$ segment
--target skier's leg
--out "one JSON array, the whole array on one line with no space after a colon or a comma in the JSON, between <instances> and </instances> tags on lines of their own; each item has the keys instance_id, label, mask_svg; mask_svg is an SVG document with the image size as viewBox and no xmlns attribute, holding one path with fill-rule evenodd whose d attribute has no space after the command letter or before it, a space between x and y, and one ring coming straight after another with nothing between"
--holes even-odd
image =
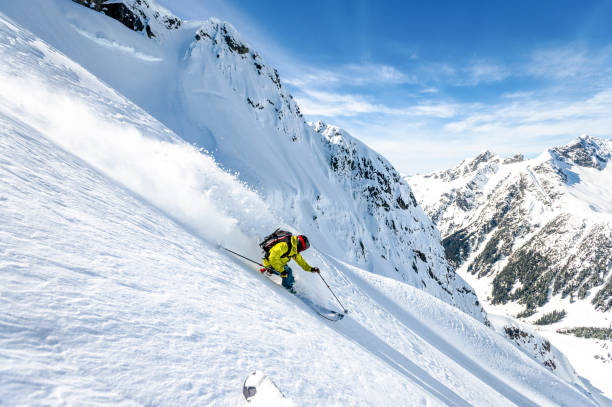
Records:
<instances>
[{"instance_id":1,"label":"skier's leg","mask_svg":"<svg viewBox=\"0 0 612 407\"><path fill-rule=\"evenodd\" d=\"M282 286L288 289L292 289L294 283L294 279L291 268L287 266L286 265L284 269L288 276L282 279Z\"/></svg>"}]
</instances>

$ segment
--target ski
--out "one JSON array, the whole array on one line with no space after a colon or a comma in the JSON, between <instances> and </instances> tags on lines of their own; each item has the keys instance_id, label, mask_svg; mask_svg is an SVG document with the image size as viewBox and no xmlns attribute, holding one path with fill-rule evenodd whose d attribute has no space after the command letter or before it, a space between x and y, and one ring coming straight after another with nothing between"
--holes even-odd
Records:
<instances>
[{"instance_id":1,"label":"ski","mask_svg":"<svg viewBox=\"0 0 612 407\"><path fill-rule=\"evenodd\" d=\"M323 318L332 322L336 322L342 319L346 314L328 309L322 306L315 303L308 298L297 292L286 290L292 294L299 299L316 313ZM275 284L280 285L270 277L274 274L271 274L267 272L263 274Z\"/></svg>"},{"instance_id":2,"label":"ski","mask_svg":"<svg viewBox=\"0 0 612 407\"><path fill-rule=\"evenodd\" d=\"M295 296L308 306L320 316L325 319L334 322L341 320L345 315L342 313L327 309L315 303L306 297L305 297L298 293L294 293Z\"/></svg>"}]
</instances>

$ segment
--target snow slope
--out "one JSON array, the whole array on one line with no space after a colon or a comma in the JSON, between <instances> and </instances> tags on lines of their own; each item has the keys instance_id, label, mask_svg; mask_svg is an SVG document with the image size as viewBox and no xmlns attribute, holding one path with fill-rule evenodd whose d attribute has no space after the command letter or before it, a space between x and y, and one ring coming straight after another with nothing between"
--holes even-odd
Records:
<instances>
[{"instance_id":1,"label":"snow slope","mask_svg":"<svg viewBox=\"0 0 612 407\"><path fill-rule=\"evenodd\" d=\"M0 316L0 403L12 405L245 405L241 395L243 378L252 370L264 370L296 405L399 405L594 406L607 402L575 377L559 378L477 320L429 294L404 283L360 269L314 249L305 256L320 265L352 313L335 325L321 319L293 296L217 247L216 236L254 245L252 234L270 227L263 200L233 176L221 170L209 156L184 143L166 127L47 44L0 14L0 219L0 305L4 311ZM315 297L325 292L315 275L298 273L300 289ZM192 199L198 201L198 210L193 210Z\"/></svg>"},{"instance_id":2,"label":"snow slope","mask_svg":"<svg viewBox=\"0 0 612 407\"><path fill-rule=\"evenodd\" d=\"M150 0L113 2L123 4L143 25L149 24L155 36L150 39L145 29L134 31L125 26L134 18L119 21L69 0L25 0L1 3L0 9L145 110L183 139L209 152L219 164L259 193L277 221L309 236L312 244L345 261L423 289L482 321L487 319L474 292L446 261L438 231L417 204L408 185L386 159L339 129L321 124L312 126L305 123L293 98L283 86L277 72L266 64L261 55L244 43L232 26L212 18L203 22L181 21ZM253 232L261 238L279 224ZM183 211L191 214L199 207L197 201L190 202L193 206ZM104 3L100 1L79 0L88 4ZM174 21L169 27L164 21Z\"/></svg>"}]
</instances>

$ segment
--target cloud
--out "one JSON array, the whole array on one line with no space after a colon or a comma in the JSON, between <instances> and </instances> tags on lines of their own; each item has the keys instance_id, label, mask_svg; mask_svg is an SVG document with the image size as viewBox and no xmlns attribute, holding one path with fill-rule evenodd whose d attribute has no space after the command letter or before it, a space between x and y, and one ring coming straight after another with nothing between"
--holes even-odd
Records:
<instances>
[{"instance_id":1,"label":"cloud","mask_svg":"<svg viewBox=\"0 0 612 407\"><path fill-rule=\"evenodd\" d=\"M464 68L465 77L463 84L466 85L477 85L481 83L490 83L499 82L504 80L512 75L511 69L497 64L480 61Z\"/></svg>"},{"instance_id":2,"label":"cloud","mask_svg":"<svg viewBox=\"0 0 612 407\"><path fill-rule=\"evenodd\" d=\"M584 72L589 60L586 50L576 46L568 46L563 48L540 50L533 52L526 68L526 74L550 79L565 79L571 77L575 77Z\"/></svg>"},{"instance_id":3,"label":"cloud","mask_svg":"<svg viewBox=\"0 0 612 407\"><path fill-rule=\"evenodd\" d=\"M322 86L336 85L347 86L388 85L394 85L408 83L416 83L416 78L405 73L390 65L365 63L367 64L347 64L335 67L332 69L324 69L306 66L301 66L294 72L290 72L284 82L290 85L300 88L318 88Z\"/></svg>"},{"instance_id":4,"label":"cloud","mask_svg":"<svg viewBox=\"0 0 612 407\"><path fill-rule=\"evenodd\" d=\"M450 122L444 125L443 130L452 133L506 133L508 129L519 130L524 134L558 134L564 127L566 135L569 129L576 129L576 123L586 127L579 132L600 133L612 133L612 88L601 91L581 100L567 100L563 101L547 99L540 99L527 96L517 96L509 103L490 106L481 105L460 120ZM602 122L607 123L607 129L594 125Z\"/></svg>"},{"instance_id":5,"label":"cloud","mask_svg":"<svg viewBox=\"0 0 612 407\"><path fill-rule=\"evenodd\" d=\"M369 102L365 96L356 94L347 94L321 91L307 90L303 90L299 95L295 97L300 109L305 115L310 116L338 117L347 116L354 116L362 114L378 114L396 116L442 118L452 118L456 113L456 106L448 103L429 103L421 102L406 107L398 108L392 107L382 104Z\"/></svg>"},{"instance_id":6,"label":"cloud","mask_svg":"<svg viewBox=\"0 0 612 407\"><path fill-rule=\"evenodd\" d=\"M432 94L439 93L440 91L438 88L434 87L427 87L429 88L422 89L420 92L424 94Z\"/></svg>"},{"instance_id":7,"label":"cloud","mask_svg":"<svg viewBox=\"0 0 612 407\"><path fill-rule=\"evenodd\" d=\"M302 95L294 97L304 115L330 117L341 116L354 116L359 114L380 112L386 109L384 106L376 105L368 102L362 97L357 95L341 94L319 91L311 91L305 90Z\"/></svg>"},{"instance_id":8,"label":"cloud","mask_svg":"<svg viewBox=\"0 0 612 407\"><path fill-rule=\"evenodd\" d=\"M529 76L547 81L555 81L566 87L575 86L581 87L606 86L612 86L612 46L595 49L590 48L585 45L571 44L561 47L535 50L530 56L521 73L525 76Z\"/></svg>"},{"instance_id":9,"label":"cloud","mask_svg":"<svg viewBox=\"0 0 612 407\"><path fill-rule=\"evenodd\" d=\"M385 70L383 65L370 64L362 67L345 65L342 69L314 70L315 74L295 87L294 94L304 113L314 119L321 117L345 129L384 155L404 174L447 168L486 149L508 156L518 153L534 156L552 146L566 143L583 132L606 138L612 133L612 47L596 49L571 44L563 47L541 49L529 52L507 65L491 60L475 60L462 65L437 62L414 61L409 72L394 68ZM510 79L496 94L489 94L487 104L482 101L481 85L499 84ZM471 86L469 96L474 101L461 101L452 89ZM369 85L382 84L398 92L391 92L394 98L384 97Z\"/></svg>"},{"instance_id":10,"label":"cloud","mask_svg":"<svg viewBox=\"0 0 612 407\"><path fill-rule=\"evenodd\" d=\"M410 74L413 79L412 83L421 85L427 89L433 86L457 86L461 87L470 86L476 86L483 83L487 84L496 82L500 82L512 76L513 72L509 67L490 61L480 60L459 64L452 64L445 62L421 62L413 66Z\"/></svg>"}]
</instances>

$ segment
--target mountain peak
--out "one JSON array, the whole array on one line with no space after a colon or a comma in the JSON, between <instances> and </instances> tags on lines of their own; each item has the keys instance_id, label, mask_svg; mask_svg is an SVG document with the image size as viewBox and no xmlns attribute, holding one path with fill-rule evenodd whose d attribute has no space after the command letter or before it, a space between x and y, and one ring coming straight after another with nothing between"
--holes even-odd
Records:
<instances>
[{"instance_id":1,"label":"mountain peak","mask_svg":"<svg viewBox=\"0 0 612 407\"><path fill-rule=\"evenodd\" d=\"M476 156L472 161L468 163L466 168L465 168L464 172L471 172L479 168L480 165L484 163L488 162L496 155L489 150L485 150Z\"/></svg>"},{"instance_id":2,"label":"mountain peak","mask_svg":"<svg viewBox=\"0 0 612 407\"><path fill-rule=\"evenodd\" d=\"M555 147L549 150L553 157L570 165L574 165L593 168L600 170L604 168L612 156L610 145L607 140L591 136L585 134L576 138L566 145Z\"/></svg>"},{"instance_id":3,"label":"mountain peak","mask_svg":"<svg viewBox=\"0 0 612 407\"><path fill-rule=\"evenodd\" d=\"M525 159L524 155L519 153L517 154L516 154L511 157L506 158L503 160L503 164L510 164L524 161Z\"/></svg>"},{"instance_id":4,"label":"mountain peak","mask_svg":"<svg viewBox=\"0 0 612 407\"><path fill-rule=\"evenodd\" d=\"M239 54L246 54L250 52L249 47L241 40L238 31L229 23L215 18L211 18L205 22L198 31L195 36L196 40L200 40L203 38L210 38L216 46L220 42L225 43L230 50Z\"/></svg>"},{"instance_id":5,"label":"mountain peak","mask_svg":"<svg viewBox=\"0 0 612 407\"><path fill-rule=\"evenodd\" d=\"M320 132L329 126L324 122L321 120L319 120L315 122L311 122L307 123L317 132Z\"/></svg>"}]
</instances>

